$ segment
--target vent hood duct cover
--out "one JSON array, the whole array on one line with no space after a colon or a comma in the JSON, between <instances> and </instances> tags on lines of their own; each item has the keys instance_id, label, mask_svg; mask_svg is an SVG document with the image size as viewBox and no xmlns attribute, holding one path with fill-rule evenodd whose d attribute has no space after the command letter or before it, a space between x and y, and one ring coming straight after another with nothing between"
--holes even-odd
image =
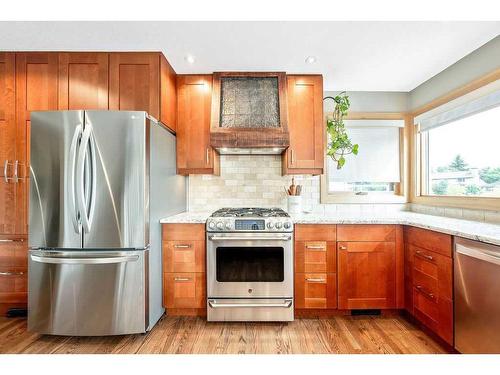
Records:
<instances>
[{"instance_id":1,"label":"vent hood duct cover","mask_svg":"<svg viewBox=\"0 0 500 375\"><path fill-rule=\"evenodd\" d=\"M212 100L212 111L210 141L212 147L223 154L281 154L289 145L289 137L287 125L286 96L286 73L245 73L233 72L231 73L214 73Z\"/></svg>"}]
</instances>

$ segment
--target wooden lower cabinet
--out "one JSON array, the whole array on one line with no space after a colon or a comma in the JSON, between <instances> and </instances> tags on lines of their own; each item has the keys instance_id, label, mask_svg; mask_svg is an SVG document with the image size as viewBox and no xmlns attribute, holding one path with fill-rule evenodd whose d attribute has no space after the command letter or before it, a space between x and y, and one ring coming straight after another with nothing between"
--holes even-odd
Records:
<instances>
[{"instance_id":1,"label":"wooden lower cabinet","mask_svg":"<svg viewBox=\"0 0 500 375\"><path fill-rule=\"evenodd\" d=\"M404 307L404 260L403 229L400 225L357 224L337 225L338 301L338 309L396 309Z\"/></svg>"},{"instance_id":2,"label":"wooden lower cabinet","mask_svg":"<svg viewBox=\"0 0 500 375\"><path fill-rule=\"evenodd\" d=\"M27 242L23 239L12 239L0 238L0 316L5 314L10 308L27 308Z\"/></svg>"},{"instance_id":3,"label":"wooden lower cabinet","mask_svg":"<svg viewBox=\"0 0 500 375\"><path fill-rule=\"evenodd\" d=\"M206 315L206 271L205 226L201 224L164 224L162 229L163 235L163 302L168 314L183 315Z\"/></svg>"},{"instance_id":4,"label":"wooden lower cabinet","mask_svg":"<svg viewBox=\"0 0 500 375\"><path fill-rule=\"evenodd\" d=\"M418 228L406 227L404 235L405 239L405 291L406 299L405 308L413 317L448 343L453 346L453 271L452 248L452 236Z\"/></svg>"},{"instance_id":5,"label":"wooden lower cabinet","mask_svg":"<svg viewBox=\"0 0 500 375\"><path fill-rule=\"evenodd\" d=\"M338 268L338 305L340 309L391 309L396 308L396 281L395 242L378 242L368 241L366 242L339 242L337 246Z\"/></svg>"},{"instance_id":6,"label":"wooden lower cabinet","mask_svg":"<svg viewBox=\"0 0 500 375\"><path fill-rule=\"evenodd\" d=\"M336 238L336 225L318 225L300 224L295 226L295 278L294 282L295 290L295 309L337 309L337 279Z\"/></svg>"}]
</instances>

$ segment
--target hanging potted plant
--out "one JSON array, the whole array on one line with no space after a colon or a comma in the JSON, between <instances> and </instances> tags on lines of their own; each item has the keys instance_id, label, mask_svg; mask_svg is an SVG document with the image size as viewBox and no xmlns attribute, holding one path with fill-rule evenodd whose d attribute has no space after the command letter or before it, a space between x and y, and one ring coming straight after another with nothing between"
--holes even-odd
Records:
<instances>
[{"instance_id":1,"label":"hanging potted plant","mask_svg":"<svg viewBox=\"0 0 500 375\"><path fill-rule=\"evenodd\" d=\"M337 164L337 169L341 169L345 164L346 161L345 156L351 154L358 155L359 144L353 144L347 133L343 119L347 115L350 105L349 98L346 92L342 92L334 97L326 97L323 99L331 99L335 101L335 105L332 118L327 118L327 132L328 136L327 149L327 155L333 159Z\"/></svg>"}]
</instances>

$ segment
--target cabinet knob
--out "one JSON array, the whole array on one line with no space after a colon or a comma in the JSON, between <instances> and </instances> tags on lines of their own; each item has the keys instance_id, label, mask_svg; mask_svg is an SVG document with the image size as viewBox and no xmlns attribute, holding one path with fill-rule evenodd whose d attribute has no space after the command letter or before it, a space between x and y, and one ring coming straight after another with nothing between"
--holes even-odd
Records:
<instances>
[{"instance_id":1,"label":"cabinet knob","mask_svg":"<svg viewBox=\"0 0 500 375\"><path fill-rule=\"evenodd\" d=\"M347 250L347 247L343 245L339 245L339 250Z\"/></svg>"}]
</instances>

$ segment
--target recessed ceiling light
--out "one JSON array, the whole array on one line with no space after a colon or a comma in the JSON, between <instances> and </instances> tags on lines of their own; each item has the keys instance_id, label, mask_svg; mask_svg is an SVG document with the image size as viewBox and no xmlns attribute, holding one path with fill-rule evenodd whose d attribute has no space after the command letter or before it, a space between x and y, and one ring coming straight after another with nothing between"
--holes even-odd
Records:
<instances>
[{"instance_id":1,"label":"recessed ceiling light","mask_svg":"<svg viewBox=\"0 0 500 375\"><path fill-rule=\"evenodd\" d=\"M308 56L305 61L306 63L311 64L315 63L317 60L318 59L314 56Z\"/></svg>"},{"instance_id":2,"label":"recessed ceiling light","mask_svg":"<svg viewBox=\"0 0 500 375\"><path fill-rule=\"evenodd\" d=\"M186 55L185 58L186 62L190 63L188 64L192 64L196 61L195 60L194 56L190 55Z\"/></svg>"}]
</instances>

